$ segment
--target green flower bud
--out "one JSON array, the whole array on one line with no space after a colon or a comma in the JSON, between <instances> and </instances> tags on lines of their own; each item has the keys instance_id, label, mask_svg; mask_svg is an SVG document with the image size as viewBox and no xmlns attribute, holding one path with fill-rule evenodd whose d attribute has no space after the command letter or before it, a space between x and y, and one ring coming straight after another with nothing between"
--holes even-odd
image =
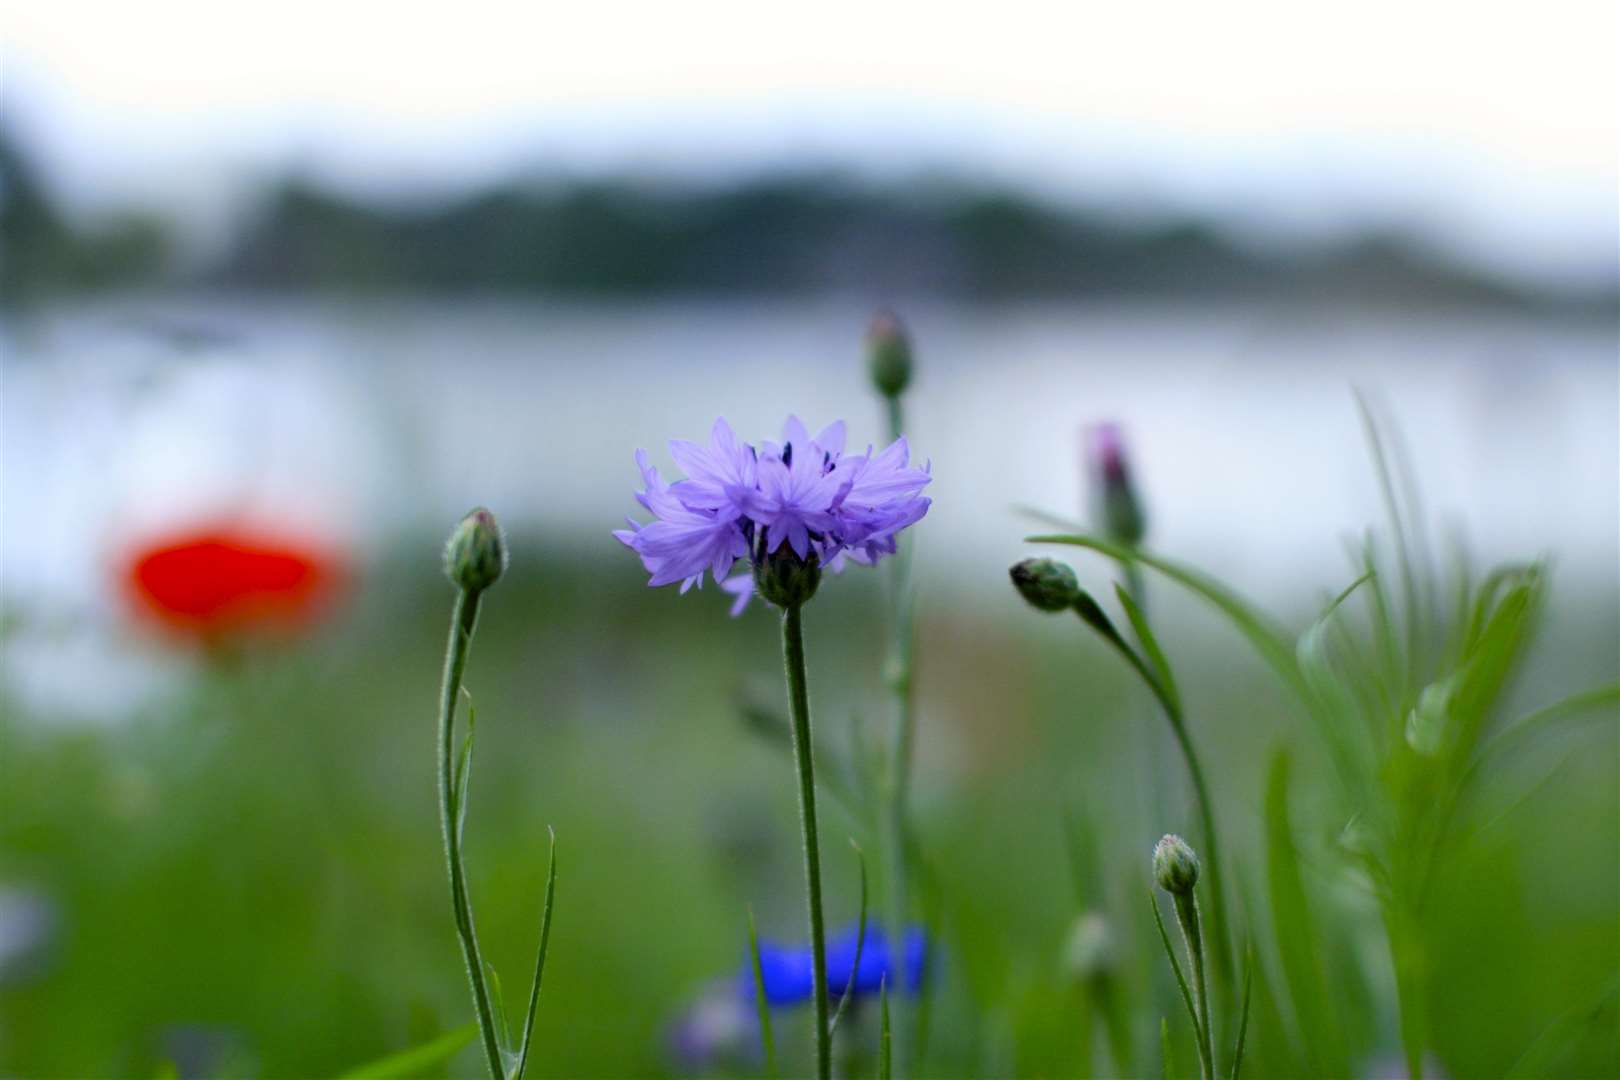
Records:
<instances>
[{"instance_id":1,"label":"green flower bud","mask_svg":"<svg viewBox=\"0 0 1620 1080\"><path fill-rule=\"evenodd\" d=\"M1096 911L1088 911L1081 915L1073 925L1066 946L1066 967L1073 981L1083 982L1108 973L1115 965L1115 944L1112 931L1105 916Z\"/></svg>"},{"instance_id":2,"label":"green flower bud","mask_svg":"<svg viewBox=\"0 0 1620 1080\"><path fill-rule=\"evenodd\" d=\"M894 313L884 309L874 317L869 327L866 343L869 372L875 386L884 397L898 397L911 380L912 352L908 336L903 325Z\"/></svg>"},{"instance_id":3,"label":"green flower bud","mask_svg":"<svg viewBox=\"0 0 1620 1080\"><path fill-rule=\"evenodd\" d=\"M496 583L507 565L507 553L503 534L492 513L481 507L468 513L453 532L446 546L444 559L446 572L453 584L468 592L481 592Z\"/></svg>"},{"instance_id":4,"label":"green flower bud","mask_svg":"<svg viewBox=\"0 0 1620 1080\"><path fill-rule=\"evenodd\" d=\"M1159 841L1153 852L1153 871L1156 882L1161 889L1179 896L1190 895L1197 883L1200 873L1200 864L1196 853L1183 839L1173 834L1167 834Z\"/></svg>"},{"instance_id":5,"label":"green flower bud","mask_svg":"<svg viewBox=\"0 0 1620 1080\"><path fill-rule=\"evenodd\" d=\"M773 553L767 555L754 566L754 578L759 595L768 602L783 609L801 605L812 598L820 583L822 572L818 560L813 553L808 559L802 559L785 544Z\"/></svg>"},{"instance_id":6,"label":"green flower bud","mask_svg":"<svg viewBox=\"0 0 1620 1080\"><path fill-rule=\"evenodd\" d=\"M1060 612L1073 607L1083 594L1074 571L1065 563L1047 558L1029 558L1016 564L1009 570L1012 582L1022 597L1033 606L1046 612Z\"/></svg>"}]
</instances>

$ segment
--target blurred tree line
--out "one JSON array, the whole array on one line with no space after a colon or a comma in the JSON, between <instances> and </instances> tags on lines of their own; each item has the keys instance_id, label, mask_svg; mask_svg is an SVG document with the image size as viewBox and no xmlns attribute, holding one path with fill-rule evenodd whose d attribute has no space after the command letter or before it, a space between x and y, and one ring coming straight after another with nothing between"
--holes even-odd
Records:
<instances>
[{"instance_id":1,"label":"blurred tree line","mask_svg":"<svg viewBox=\"0 0 1620 1080\"><path fill-rule=\"evenodd\" d=\"M297 180L283 180L239 230L223 255L206 266L179 268L172 226L150 217L132 217L92 230L76 226L58 210L9 131L0 125L0 287L7 299L98 288L177 284L249 290L462 291L614 295L810 293L853 288L890 295L928 294L974 300L1168 294L1431 304L1504 304L1612 309L1614 296L1536 293L1424 252L1397 234L1366 235L1330 248L1263 252L1238 244L1209 223L1196 220L1124 221L1117 214L1062 208L1013 191L942 178L881 186L837 174L800 172L708 186L614 180L512 182L430 206L365 202Z\"/></svg>"}]
</instances>

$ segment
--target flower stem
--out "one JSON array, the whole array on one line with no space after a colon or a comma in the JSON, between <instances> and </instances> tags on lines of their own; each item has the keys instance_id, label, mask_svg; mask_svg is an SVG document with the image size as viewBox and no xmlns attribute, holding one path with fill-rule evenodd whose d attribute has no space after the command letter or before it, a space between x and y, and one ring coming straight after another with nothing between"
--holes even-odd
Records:
<instances>
[{"instance_id":1,"label":"flower stem","mask_svg":"<svg viewBox=\"0 0 1620 1080\"><path fill-rule=\"evenodd\" d=\"M439 787L440 815L456 923L490 1071L494 1080L502 1080L504 1071L501 1052L465 880L456 808L453 804L454 765L454 714L478 613L480 591L460 589L453 608L443 679L439 718Z\"/></svg>"},{"instance_id":2,"label":"flower stem","mask_svg":"<svg viewBox=\"0 0 1620 1080\"><path fill-rule=\"evenodd\" d=\"M905 942L908 907L907 809L915 727L913 676L913 648L914 634L909 593L910 545L908 537L899 537L897 550L889 564L890 647L884 675L893 695L893 728L884 781L884 838L887 881L885 915L890 942ZM892 1054L901 1060L899 1073L906 1076L905 1059L907 1029L903 1021L903 1007L898 1000L890 1007L898 1014L892 1033ZM903 417L900 394L885 395L890 440L902 437Z\"/></svg>"},{"instance_id":3,"label":"flower stem","mask_svg":"<svg viewBox=\"0 0 1620 1080\"><path fill-rule=\"evenodd\" d=\"M1198 1037L1200 1042L1201 1060L1207 1080L1214 1080L1216 1070L1214 1057L1207 981L1205 971L1205 955L1196 896L1191 891L1174 895L1174 905L1187 948L1193 976L1192 987L1198 1014Z\"/></svg>"},{"instance_id":4,"label":"flower stem","mask_svg":"<svg viewBox=\"0 0 1620 1080\"><path fill-rule=\"evenodd\" d=\"M823 916L815 785L808 694L800 606L795 604L783 610L783 650L793 734L794 756L799 782L799 800L806 874L812 959L812 992L814 1007L817 1076L822 1080L829 1080L831 1073L824 921Z\"/></svg>"}]
</instances>

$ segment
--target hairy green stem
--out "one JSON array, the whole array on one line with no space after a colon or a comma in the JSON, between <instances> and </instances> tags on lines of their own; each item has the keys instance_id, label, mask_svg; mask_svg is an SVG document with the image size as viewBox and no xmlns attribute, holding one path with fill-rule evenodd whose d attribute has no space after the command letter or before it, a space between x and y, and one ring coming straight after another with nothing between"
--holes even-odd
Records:
<instances>
[{"instance_id":1,"label":"hairy green stem","mask_svg":"<svg viewBox=\"0 0 1620 1080\"><path fill-rule=\"evenodd\" d=\"M492 1078L502 1080L504 1072L501 1051L467 891L459 831L452 802L452 786L454 782L454 715L477 617L480 592L461 589L454 604L441 693L439 720L439 789L440 813L456 925L470 982L480 1030Z\"/></svg>"},{"instance_id":2,"label":"hairy green stem","mask_svg":"<svg viewBox=\"0 0 1620 1080\"><path fill-rule=\"evenodd\" d=\"M783 610L783 649L793 735L794 758L799 781L799 802L805 861L812 959L812 993L814 1004L816 1063L818 1080L830 1080L831 1072L825 942L811 727L800 606L795 604Z\"/></svg>"},{"instance_id":3,"label":"hairy green stem","mask_svg":"<svg viewBox=\"0 0 1620 1080\"><path fill-rule=\"evenodd\" d=\"M1214 1056L1208 990L1205 969L1205 953L1196 896L1190 892L1174 894L1174 905L1186 945L1193 976L1192 989L1198 1013L1198 1037L1206 1080L1214 1080L1216 1069Z\"/></svg>"}]
</instances>

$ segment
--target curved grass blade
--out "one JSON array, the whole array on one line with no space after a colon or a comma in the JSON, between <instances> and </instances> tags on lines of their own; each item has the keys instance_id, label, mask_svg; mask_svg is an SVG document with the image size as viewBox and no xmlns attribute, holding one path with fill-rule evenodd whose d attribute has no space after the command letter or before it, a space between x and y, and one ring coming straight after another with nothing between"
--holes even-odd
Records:
<instances>
[{"instance_id":1,"label":"curved grass blade","mask_svg":"<svg viewBox=\"0 0 1620 1080\"><path fill-rule=\"evenodd\" d=\"M836 1010L829 1024L829 1040L836 1030L838 1023L849 1007L863 952L867 926L868 904L868 875L863 851L852 837L849 841L857 856L860 872L860 899L858 932L853 965Z\"/></svg>"},{"instance_id":2,"label":"curved grass blade","mask_svg":"<svg viewBox=\"0 0 1620 1080\"><path fill-rule=\"evenodd\" d=\"M1271 618L1207 575L1177 563L1086 534L1047 534L1026 537L1026 542L1063 544L1087 548L1124 563L1138 562L1151 568L1205 599L1219 609L1250 642L1261 656L1303 700L1309 700L1309 695L1296 669L1291 639Z\"/></svg>"},{"instance_id":3,"label":"curved grass blade","mask_svg":"<svg viewBox=\"0 0 1620 1080\"><path fill-rule=\"evenodd\" d=\"M1587 1006L1570 1009L1554 1019L1505 1075L1505 1080L1527 1080L1556 1074L1560 1056L1569 1051L1581 1036L1599 1024L1603 1010L1620 992L1620 974L1608 980L1596 1000Z\"/></svg>"},{"instance_id":4,"label":"curved grass blade","mask_svg":"<svg viewBox=\"0 0 1620 1080\"><path fill-rule=\"evenodd\" d=\"M879 1076L880 1080L892 1080L892 1037L887 992L887 971L880 978L880 1037Z\"/></svg>"},{"instance_id":5,"label":"curved grass blade","mask_svg":"<svg viewBox=\"0 0 1620 1080\"><path fill-rule=\"evenodd\" d=\"M547 882L543 906L540 937L535 968L526 1013L523 1033L513 1078L520 1080L525 1075L531 1044L532 1034L548 947L554 907L556 876L556 842L554 830L548 826L550 841Z\"/></svg>"},{"instance_id":6,"label":"curved grass blade","mask_svg":"<svg viewBox=\"0 0 1620 1080\"><path fill-rule=\"evenodd\" d=\"M1213 1076L1212 1063L1205 1061L1202 1027L1188 983L1177 960L1173 946L1165 928L1158 906L1156 898L1150 889L1149 894L1150 904L1158 931L1195 1033L1195 1043L1200 1061L1204 1067L1205 1075Z\"/></svg>"},{"instance_id":7,"label":"curved grass blade","mask_svg":"<svg viewBox=\"0 0 1620 1080\"><path fill-rule=\"evenodd\" d=\"M338 1080L403 1080L420 1075L448 1061L457 1053L473 1041L477 1033L477 1024L469 1023L419 1046L362 1065L342 1074Z\"/></svg>"},{"instance_id":8,"label":"curved grass blade","mask_svg":"<svg viewBox=\"0 0 1620 1080\"><path fill-rule=\"evenodd\" d=\"M1239 1075L1245 1049L1246 1033L1250 1014L1254 961L1253 948L1251 942L1245 949L1244 972L1240 1021L1231 1065L1230 1080L1239 1080Z\"/></svg>"},{"instance_id":9,"label":"curved grass blade","mask_svg":"<svg viewBox=\"0 0 1620 1080\"><path fill-rule=\"evenodd\" d=\"M1176 711L1181 711L1181 698L1166 656L1151 629L1138 603L1127 589L1116 583L1115 592L1130 622L1134 632L1158 677L1164 692L1174 705Z\"/></svg>"},{"instance_id":10,"label":"curved grass blade","mask_svg":"<svg viewBox=\"0 0 1620 1080\"><path fill-rule=\"evenodd\" d=\"M755 920L751 905L748 910L749 935L751 962L756 994L757 1012L765 1059L765 1075L769 1078L776 1077L775 1045L771 1026L770 1009L766 994Z\"/></svg>"},{"instance_id":11,"label":"curved grass blade","mask_svg":"<svg viewBox=\"0 0 1620 1080\"><path fill-rule=\"evenodd\" d=\"M1289 761L1286 751L1279 749L1270 764L1265 799L1266 861L1272 913L1283 970L1313 1075L1350 1075L1338 1029L1326 1005L1330 1000L1326 979L1319 962L1319 950L1289 820L1287 793Z\"/></svg>"},{"instance_id":12,"label":"curved grass blade","mask_svg":"<svg viewBox=\"0 0 1620 1080\"><path fill-rule=\"evenodd\" d=\"M504 993L499 975L492 962L486 958L483 962L490 988L490 994L495 1017L499 1047L505 1065L509 1070L514 1061L511 1050L511 1031L504 1005Z\"/></svg>"},{"instance_id":13,"label":"curved grass blade","mask_svg":"<svg viewBox=\"0 0 1620 1080\"><path fill-rule=\"evenodd\" d=\"M1167 1018L1161 1017L1160 1037L1161 1051L1161 1074L1164 1080L1174 1080L1175 1074L1171 1042Z\"/></svg>"}]
</instances>

